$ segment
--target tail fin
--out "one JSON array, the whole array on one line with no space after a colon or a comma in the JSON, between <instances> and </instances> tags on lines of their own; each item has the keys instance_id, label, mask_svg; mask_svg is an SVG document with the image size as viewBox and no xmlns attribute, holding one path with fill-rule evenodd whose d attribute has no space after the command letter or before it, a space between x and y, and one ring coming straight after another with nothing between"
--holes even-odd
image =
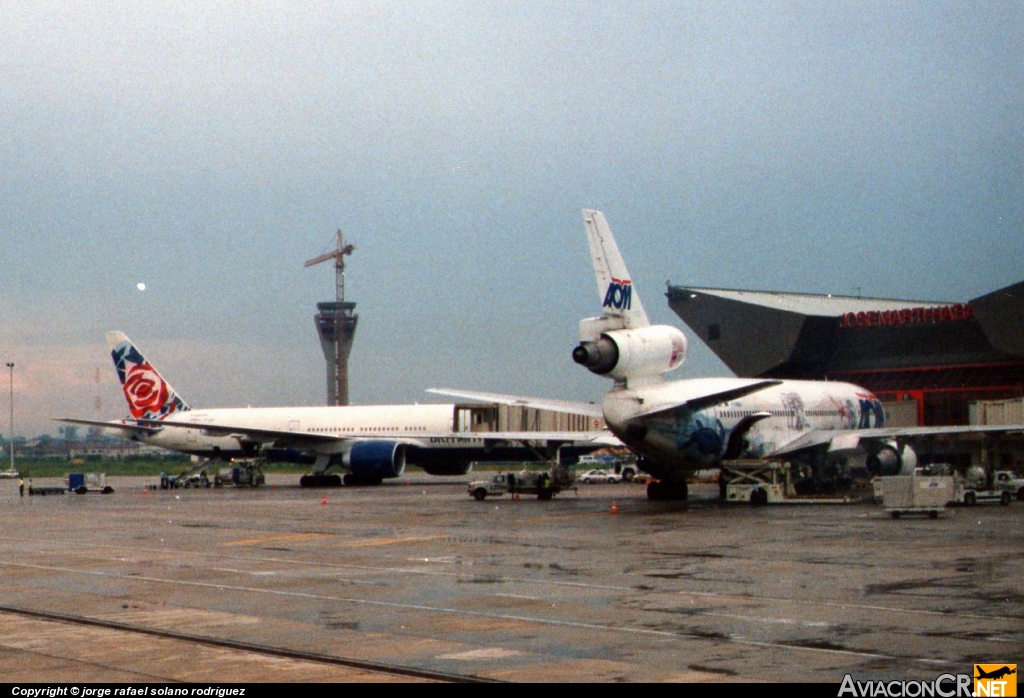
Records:
<instances>
[{"instance_id":1,"label":"tail fin","mask_svg":"<svg viewBox=\"0 0 1024 698\"><path fill-rule=\"evenodd\" d=\"M171 414L189 410L189 407L152 365L147 362L141 353L123 332L113 331L107 333L106 338L132 418L154 420L162 420Z\"/></svg>"},{"instance_id":2,"label":"tail fin","mask_svg":"<svg viewBox=\"0 0 1024 698\"><path fill-rule=\"evenodd\" d=\"M584 210L583 215L604 315L581 320L579 324L580 343L572 352L573 361L594 373L614 379L617 386L629 388L653 385L664 381L664 373L680 366L686 357L688 343L685 336L679 329L665 325L651 326L609 227L602 213L592 210Z\"/></svg>"},{"instance_id":3,"label":"tail fin","mask_svg":"<svg viewBox=\"0 0 1024 698\"><path fill-rule=\"evenodd\" d=\"M650 324L638 294L633 286L631 278L604 215L598 211L585 209L582 213L590 247L604 318L617 318L615 324L627 329L645 327Z\"/></svg>"}]
</instances>

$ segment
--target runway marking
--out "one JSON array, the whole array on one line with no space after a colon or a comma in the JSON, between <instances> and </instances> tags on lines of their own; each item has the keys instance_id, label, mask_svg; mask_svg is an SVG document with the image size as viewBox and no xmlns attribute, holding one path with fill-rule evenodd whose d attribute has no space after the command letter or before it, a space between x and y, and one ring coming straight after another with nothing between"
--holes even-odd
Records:
<instances>
[{"instance_id":1,"label":"runway marking","mask_svg":"<svg viewBox=\"0 0 1024 698\"><path fill-rule=\"evenodd\" d=\"M223 572L237 574L243 574L255 576L274 576L280 573L276 571L259 571L261 572L229 568L210 567L211 571Z\"/></svg>"},{"instance_id":2,"label":"runway marking","mask_svg":"<svg viewBox=\"0 0 1024 698\"><path fill-rule=\"evenodd\" d=\"M323 534L310 533L306 534L294 534L271 536L254 539L226 542L221 545L226 547L259 545L270 542L320 540L327 538L338 538L338 534ZM335 547L343 547L356 548L392 545L410 542L419 542L440 539L446 537L442 535L399 538L381 538L369 540L342 540L331 545Z\"/></svg>"},{"instance_id":3,"label":"runway marking","mask_svg":"<svg viewBox=\"0 0 1024 698\"><path fill-rule=\"evenodd\" d=\"M488 649L473 650L464 652L440 655L437 657L440 659L472 661L479 660L491 660L508 658L520 656L524 653L519 651L500 648L486 648Z\"/></svg>"},{"instance_id":4,"label":"runway marking","mask_svg":"<svg viewBox=\"0 0 1024 698\"><path fill-rule=\"evenodd\" d=\"M540 517L533 517L525 519L526 522L544 522L564 520L590 517L607 516L611 515L609 509L597 512L584 512L559 515L551 515Z\"/></svg>"},{"instance_id":5,"label":"runway marking","mask_svg":"<svg viewBox=\"0 0 1024 698\"><path fill-rule=\"evenodd\" d=\"M722 618L747 622L756 622L770 624L788 625L819 628L825 628L829 627L829 623L818 621L808 621L786 618L779 618L761 617L741 615L717 613L701 613L701 617L709 617Z\"/></svg>"},{"instance_id":6,"label":"runway marking","mask_svg":"<svg viewBox=\"0 0 1024 698\"><path fill-rule=\"evenodd\" d=\"M406 558L407 561L412 562L417 562L441 564L452 564L458 561L457 556L442 556L438 557L422 557Z\"/></svg>"},{"instance_id":7,"label":"runway marking","mask_svg":"<svg viewBox=\"0 0 1024 698\"><path fill-rule=\"evenodd\" d=\"M263 538L225 542L221 544L226 547L257 545L268 542L293 541L315 540L335 537L334 534L293 534L261 537Z\"/></svg>"},{"instance_id":8,"label":"runway marking","mask_svg":"<svg viewBox=\"0 0 1024 698\"><path fill-rule=\"evenodd\" d=\"M433 606L299 592L192 581L168 579L148 576L119 574L62 567L0 561L0 566L73 574L112 579L122 579L259 595L295 598L376 607L485 618L495 620L522 622L557 627L620 633L630 635L693 640L707 642L708 638L704 635L644 628L633 628L604 624L462 609L439 606ZM899 661L911 661L929 665L944 666L948 664L948 660L908 657L869 651L801 646L778 642L754 641L738 636L727 637L714 640L736 645L830 655Z\"/></svg>"},{"instance_id":9,"label":"runway marking","mask_svg":"<svg viewBox=\"0 0 1024 698\"><path fill-rule=\"evenodd\" d=\"M429 536L424 536L400 538L379 538L359 541L355 540L345 541L333 544L334 547L344 547L357 548L383 546L412 542L418 542L442 539L447 536L441 535L431 535Z\"/></svg>"}]
</instances>

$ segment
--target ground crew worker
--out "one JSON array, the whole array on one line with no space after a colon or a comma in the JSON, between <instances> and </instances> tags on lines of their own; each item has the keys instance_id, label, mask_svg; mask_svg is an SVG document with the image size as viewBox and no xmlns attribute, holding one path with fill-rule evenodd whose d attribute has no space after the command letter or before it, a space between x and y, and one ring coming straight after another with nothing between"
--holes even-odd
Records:
<instances>
[{"instance_id":1,"label":"ground crew worker","mask_svg":"<svg viewBox=\"0 0 1024 698\"><path fill-rule=\"evenodd\" d=\"M19 496L23 498L24 496L24 481L23 479L19 479Z\"/></svg>"}]
</instances>

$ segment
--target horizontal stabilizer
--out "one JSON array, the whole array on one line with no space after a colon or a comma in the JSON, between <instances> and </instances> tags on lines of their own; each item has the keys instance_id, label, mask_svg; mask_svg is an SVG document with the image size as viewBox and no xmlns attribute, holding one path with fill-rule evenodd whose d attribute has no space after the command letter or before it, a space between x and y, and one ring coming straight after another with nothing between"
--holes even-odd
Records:
<instances>
[{"instance_id":1,"label":"horizontal stabilizer","mask_svg":"<svg viewBox=\"0 0 1024 698\"><path fill-rule=\"evenodd\" d=\"M130 420L105 421L69 418L58 418L54 421L100 428L116 432L124 438L130 438L134 435L141 434L152 434L161 429L161 423L157 421L150 423Z\"/></svg>"},{"instance_id":2,"label":"horizontal stabilizer","mask_svg":"<svg viewBox=\"0 0 1024 698\"><path fill-rule=\"evenodd\" d=\"M781 384L782 380L753 380L745 385L727 390L713 392L690 398L684 401L677 401L670 404L653 404L648 406L634 415L632 419L654 416L663 413L673 412L680 409L686 409L695 411L731 401L762 390Z\"/></svg>"}]
</instances>

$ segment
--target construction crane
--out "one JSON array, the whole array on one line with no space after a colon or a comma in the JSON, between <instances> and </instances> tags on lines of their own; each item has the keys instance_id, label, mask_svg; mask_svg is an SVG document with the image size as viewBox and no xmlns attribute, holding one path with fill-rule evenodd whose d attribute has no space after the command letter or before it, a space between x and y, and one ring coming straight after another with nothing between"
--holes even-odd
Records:
<instances>
[{"instance_id":1,"label":"construction crane","mask_svg":"<svg viewBox=\"0 0 1024 698\"><path fill-rule=\"evenodd\" d=\"M348 360L359 315L354 314L355 302L345 302L345 257L352 254L355 247L351 244L345 244L341 229L337 231L337 247L331 251L313 258L305 262L304 267L310 267L333 259L335 263L336 277L336 297L334 302L317 303L318 312L315 320L322 347L327 364L327 405L348 405Z\"/></svg>"},{"instance_id":2,"label":"construction crane","mask_svg":"<svg viewBox=\"0 0 1024 698\"><path fill-rule=\"evenodd\" d=\"M351 244L345 245L342 232L339 228L337 232L337 248L331 251L308 260L305 262L304 267L307 268L332 259L335 260L336 278L336 300L339 304L344 301L344 278L345 263L344 256L351 255L354 250L354 245Z\"/></svg>"}]
</instances>

